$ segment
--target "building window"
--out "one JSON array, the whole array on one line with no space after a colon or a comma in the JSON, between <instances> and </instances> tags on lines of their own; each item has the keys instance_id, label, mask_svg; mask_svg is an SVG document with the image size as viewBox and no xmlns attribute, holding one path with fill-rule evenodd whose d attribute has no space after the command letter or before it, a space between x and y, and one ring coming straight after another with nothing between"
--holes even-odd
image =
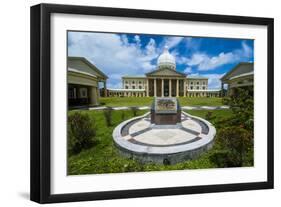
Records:
<instances>
[{"instance_id":1,"label":"building window","mask_svg":"<svg viewBox=\"0 0 281 207\"><path fill-rule=\"evenodd\" d=\"M132 86L132 89L135 89L135 86Z\"/></svg>"},{"instance_id":2,"label":"building window","mask_svg":"<svg viewBox=\"0 0 281 207\"><path fill-rule=\"evenodd\" d=\"M125 86L125 89L128 89L128 86Z\"/></svg>"},{"instance_id":3,"label":"building window","mask_svg":"<svg viewBox=\"0 0 281 207\"><path fill-rule=\"evenodd\" d=\"M87 88L80 88L80 97L83 98L87 98Z\"/></svg>"},{"instance_id":4,"label":"building window","mask_svg":"<svg viewBox=\"0 0 281 207\"><path fill-rule=\"evenodd\" d=\"M140 84L143 82L139 81L139 85Z\"/></svg>"},{"instance_id":5,"label":"building window","mask_svg":"<svg viewBox=\"0 0 281 207\"><path fill-rule=\"evenodd\" d=\"M204 85L207 83L203 82L203 86Z\"/></svg>"},{"instance_id":6,"label":"building window","mask_svg":"<svg viewBox=\"0 0 281 207\"><path fill-rule=\"evenodd\" d=\"M139 89L142 89L142 86L139 86Z\"/></svg>"},{"instance_id":7,"label":"building window","mask_svg":"<svg viewBox=\"0 0 281 207\"><path fill-rule=\"evenodd\" d=\"M135 84L134 80L133 82L132 80L132 84Z\"/></svg>"},{"instance_id":8,"label":"building window","mask_svg":"<svg viewBox=\"0 0 281 207\"><path fill-rule=\"evenodd\" d=\"M191 86L190 89L193 90L193 86Z\"/></svg>"},{"instance_id":9,"label":"building window","mask_svg":"<svg viewBox=\"0 0 281 207\"><path fill-rule=\"evenodd\" d=\"M191 82L191 85L193 85L193 82Z\"/></svg>"},{"instance_id":10,"label":"building window","mask_svg":"<svg viewBox=\"0 0 281 207\"><path fill-rule=\"evenodd\" d=\"M68 93L68 98L71 99L76 99L76 88L69 88Z\"/></svg>"},{"instance_id":11,"label":"building window","mask_svg":"<svg viewBox=\"0 0 281 207\"><path fill-rule=\"evenodd\" d=\"M125 81L126 84L128 84L128 81Z\"/></svg>"},{"instance_id":12,"label":"building window","mask_svg":"<svg viewBox=\"0 0 281 207\"><path fill-rule=\"evenodd\" d=\"M197 90L199 90L199 86L197 86Z\"/></svg>"},{"instance_id":13,"label":"building window","mask_svg":"<svg viewBox=\"0 0 281 207\"><path fill-rule=\"evenodd\" d=\"M197 85L199 85L199 82L197 82Z\"/></svg>"},{"instance_id":14,"label":"building window","mask_svg":"<svg viewBox=\"0 0 281 207\"><path fill-rule=\"evenodd\" d=\"M205 90L205 86L203 86L203 90Z\"/></svg>"}]
</instances>

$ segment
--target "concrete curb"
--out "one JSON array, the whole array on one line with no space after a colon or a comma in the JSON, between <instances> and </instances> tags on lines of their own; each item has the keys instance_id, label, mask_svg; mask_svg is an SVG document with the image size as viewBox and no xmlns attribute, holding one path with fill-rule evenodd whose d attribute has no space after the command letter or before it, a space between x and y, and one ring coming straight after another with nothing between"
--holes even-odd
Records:
<instances>
[{"instance_id":1,"label":"concrete curb","mask_svg":"<svg viewBox=\"0 0 281 207\"><path fill-rule=\"evenodd\" d=\"M182 106L181 108L185 110L217 110L228 109L231 107L223 105L225 106ZM111 108L114 110L129 110L133 107L122 106L124 107L109 107ZM92 107L88 109L91 110L103 110L107 108L109 108L105 106L102 107ZM141 106L143 107L136 107L137 109L142 110L150 110L151 107L145 106Z\"/></svg>"},{"instance_id":2,"label":"concrete curb","mask_svg":"<svg viewBox=\"0 0 281 207\"><path fill-rule=\"evenodd\" d=\"M207 125L209 129L209 133L205 135L201 134L202 138L195 142L190 143L171 146L151 146L141 145L134 143L130 142L122 137L121 133L123 128L129 123L136 120L141 119L145 117L151 113L149 112L144 115L132 118L119 124L114 130L112 135L115 144L118 148L121 153L122 154L127 157L138 160L145 163L150 162L159 163L161 164L166 163L173 164L198 157L201 153L211 148L213 144L214 138L216 134L216 130L214 126L209 122L201 118L194 116L190 115L185 112L181 112L186 116L199 120L203 122Z\"/></svg>"}]
</instances>

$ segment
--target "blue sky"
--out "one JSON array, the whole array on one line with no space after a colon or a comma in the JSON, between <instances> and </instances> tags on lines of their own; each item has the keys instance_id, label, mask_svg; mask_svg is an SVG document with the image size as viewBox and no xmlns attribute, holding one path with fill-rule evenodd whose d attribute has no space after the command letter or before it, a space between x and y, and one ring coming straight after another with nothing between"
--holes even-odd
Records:
<instances>
[{"instance_id":1,"label":"blue sky","mask_svg":"<svg viewBox=\"0 0 281 207\"><path fill-rule=\"evenodd\" d=\"M209 89L220 88L220 78L227 72L234 67L237 63L242 62L254 61L254 56L253 52L254 40L233 39L219 38L167 36L159 35L133 34L100 33L90 32L68 32L68 56L82 56L86 58L95 65L109 77L107 84L109 88L121 88L121 77L124 75L142 75L156 69L156 64L158 56L162 53L165 45L167 45L171 54L176 58L177 71L183 72L190 76L205 76L209 78Z\"/></svg>"}]
</instances>

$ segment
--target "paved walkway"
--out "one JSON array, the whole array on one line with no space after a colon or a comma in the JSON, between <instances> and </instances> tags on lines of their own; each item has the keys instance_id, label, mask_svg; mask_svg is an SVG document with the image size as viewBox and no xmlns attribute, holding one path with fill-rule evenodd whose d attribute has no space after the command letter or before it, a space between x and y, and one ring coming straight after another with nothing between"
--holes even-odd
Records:
<instances>
[{"instance_id":1,"label":"paved walkway","mask_svg":"<svg viewBox=\"0 0 281 207\"><path fill-rule=\"evenodd\" d=\"M185 110L214 110L229 109L230 107L225 105L223 106L182 106L181 108ZM123 106L125 107L110 107L114 110L128 110L132 108L133 107L129 107ZM92 107L88 109L90 110L102 110L108 108L105 106L101 106L103 107ZM151 108L147 106L143 106L141 107L136 107L140 110L148 110Z\"/></svg>"},{"instance_id":2,"label":"paved walkway","mask_svg":"<svg viewBox=\"0 0 281 207\"><path fill-rule=\"evenodd\" d=\"M145 114L122 122L113 130L113 139L115 143L122 152L122 155L132 158L141 160L143 162L152 162L166 164L173 164L198 157L203 152L211 148L212 146L216 131L213 125L204 119L194 116L189 115L188 113L182 112L181 116L182 122L175 125L158 125L152 124L149 116L150 111Z\"/></svg>"}]
</instances>

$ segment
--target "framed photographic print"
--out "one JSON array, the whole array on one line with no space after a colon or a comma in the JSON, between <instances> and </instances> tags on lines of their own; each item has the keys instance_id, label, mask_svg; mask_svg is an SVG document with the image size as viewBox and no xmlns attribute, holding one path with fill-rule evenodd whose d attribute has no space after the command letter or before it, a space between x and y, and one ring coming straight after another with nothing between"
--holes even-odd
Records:
<instances>
[{"instance_id":1,"label":"framed photographic print","mask_svg":"<svg viewBox=\"0 0 281 207\"><path fill-rule=\"evenodd\" d=\"M219 15L79 6L45 4L31 6L31 200L41 203L61 202L188 194L273 188L273 44L273 19L269 18Z\"/></svg>"}]
</instances>

